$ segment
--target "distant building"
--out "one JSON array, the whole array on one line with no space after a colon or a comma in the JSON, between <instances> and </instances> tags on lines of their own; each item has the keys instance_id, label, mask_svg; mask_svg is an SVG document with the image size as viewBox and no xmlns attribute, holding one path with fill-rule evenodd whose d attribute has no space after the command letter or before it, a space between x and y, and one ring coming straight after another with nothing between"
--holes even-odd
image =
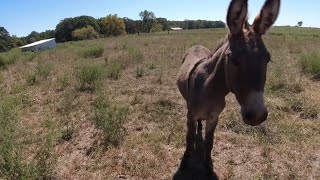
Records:
<instances>
[{"instance_id":1,"label":"distant building","mask_svg":"<svg viewBox=\"0 0 320 180\"><path fill-rule=\"evenodd\" d=\"M182 31L183 29L179 27L174 27L170 29L173 31Z\"/></svg>"},{"instance_id":2,"label":"distant building","mask_svg":"<svg viewBox=\"0 0 320 180\"><path fill-rule=\"evenodd\" d=\"M56 48L56 43L55 38L51 38L53 39L47 39L38 41L21 47L19 48L23 51L37 51L41 50L50 49Z\"/></svg>"}]
</instances>

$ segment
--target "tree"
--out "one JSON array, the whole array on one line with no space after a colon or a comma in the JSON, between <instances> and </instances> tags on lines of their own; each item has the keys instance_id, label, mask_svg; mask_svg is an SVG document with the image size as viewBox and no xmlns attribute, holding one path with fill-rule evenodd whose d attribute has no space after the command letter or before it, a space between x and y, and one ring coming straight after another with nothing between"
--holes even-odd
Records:
<instances>
[{"instance_id":1,"label":"tree","mask_svg":"<svg viewBox=\"0 0 320 180\"><path fill-rule=\"evenodd\" d=\"M9 33L4 27L0 27L0 40L5 40L9 38L10 38L10 34Z\"/></svg>"},{"instance_id":2,"label":"tree","mask_svg":"<svg viewBox=\"0 0 320 180\"><path fill-rule=\"evenodd\" d=\"M90 16L78 16L80 17L71 18L67 18L61 21L56 27L56 34L55 36L58 42L72 41L72 33L74 30L83 28L89 26L93 27L95 30L95 31L99 32L100 30L98 23L98 21L94 18Z\"/></svg>"},{"instance_id":3,"label":"tree","mask_svg":"<svg viewBox=\"0 0 320 180\"><path fill-rule=\"evenodd\" d=\"M169 23L167 19L165 18L156 18L157 23L161 24L162 25L162 29L163 31L170 30Z\"/></svg>"},{"instance_id":4,"label":"tree","mask_svg":"<svg viewBox=\"0 0 320 180\"><path fill-rule=\"evenodd\" d=\"M56 33L55 30L47 30L43 32L42 32L39 34L41 39L47 39L54 38Z\"/></svg>"},{"instance_id":5,"label":"tree","mask_svg":"<svg viewBox=\"0 0 320 180\"><path fill-rule=\"evenodd\" d=\"M16 37L18 36L13 35L11 38L11 44L13 45L11 45L13 48L22 46L26 44L26 42L24 42L22 38Z\"/></svg>"},{"instance_id":6,"label":"tree","mask_svg":"<svg viewBox=\"0 0 320 180\"><path fill-rule=\"evenodd\" d=\"M163 31L163 26L159 23L155 23L157 24L154 24L151 30L151 32L159 32Z\"/></svg>"},{"instance_id":7,"label":"tree","mask_svg":"<svg viewBox=\"0 0 320 180\"><path fill-rule=\"evenodd\" d=\"M125 28L126 33L130 34L134 34L138 32L139 30L139 22L128 18L126 17L124 18L123 19L125 24L126 30Z\"/></svg>"},{"instance_id":8,"label":"tree","mask_svg":"<svg viewBox=\"0 0 320 180\"><path fill-rule=\"evenodd\" d=\"M11 49L12 47L11 38L9 33L4 27L0 27L0 52L5 52Z\"/></svg>"},{"instance_id":9,"label":"tree","mask_svg":"<svg viewBox=\"0 0 320 180\"><path fill-rule=\"evenodd\" d=\"M117 36L125 34L125 31L126 27L123 19L119 18L118 18L117 14L112 15L110 14L106 17L101 19L101 21L99 22L101 30L100 32L105 36Z\"/></svg>"},{"instance_id":10,"label":"tree","mask_svg":"<svg viewBox=\"0 0 320 180\"><path fill-rule=\"evenodd\" d=\"M303 24L303 22L301 21L300 22L299 20L298 25L300 28Z\"/></svg>"},{"instance_id":11,"label":"tree","mask_svg":"<svg viewBox=\"0 0 320 180\"><path fill-rule=\"evenodd\" d=\"M72 32L72 36L73 40L79 40L94 39L98 38L99 35L92 26L88 26L80 29L78 29Z\"/></svg>"},{"instance_id":12,"label":"tree","mask_svg":"<svg viewBox=\"0 0 320 180\"><path fill-rule=\"evenodd\" d=\"M150 11L144 10L146 11L141 11L139 14L140 17L142 21L142 31L145 32L150 33L152 28L156 22L156 18L155 14L151 11Z\"/></svg>"},{"instance_id":13,"label":"tree","mask_svg":"<svg viewBox=\"0 0 320 180\"><path fill-rule=\"evenodd\" d=\"M36 32L37 31L32 31L30 34L25 37L25 38L27 42L27 43L31 43L41 40L41 38L40 33Z\"/></svg>"}]
</instances>

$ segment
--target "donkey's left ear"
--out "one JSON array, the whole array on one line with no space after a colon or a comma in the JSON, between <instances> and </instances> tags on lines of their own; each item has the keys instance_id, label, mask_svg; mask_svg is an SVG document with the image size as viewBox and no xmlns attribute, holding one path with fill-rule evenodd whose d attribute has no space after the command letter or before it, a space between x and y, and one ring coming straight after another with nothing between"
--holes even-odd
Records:
<instances>
[{"instance_id":1,"label":"donkey's left ear","mask_svg":"<svg viewBox=\"0 0 320 180\"><path fill-rule=\"evenodd\" d=\"M256 17L252 26L255 32L261 35L264 35L269 28L273 25L277 18L280 10L280 0L266 0L266 1L259 15Z\"/></svg>"}]
</instances>

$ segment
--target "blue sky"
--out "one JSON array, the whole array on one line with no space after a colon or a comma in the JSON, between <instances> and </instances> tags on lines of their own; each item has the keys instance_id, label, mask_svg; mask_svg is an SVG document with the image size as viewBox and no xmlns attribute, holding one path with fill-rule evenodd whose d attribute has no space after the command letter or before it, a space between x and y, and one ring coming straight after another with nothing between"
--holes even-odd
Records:
<instances>
[{"instance_id":1,"label":"blue sky","mask_svg":"<svg viewBox=\"0 0 320 180\"><path fill-rule=\"evenodd\" d=\"M170 20L198 19L215 20L220 20L225 21L226 11L230 0L139 0L53 0L1 0L0 13L0 25L6 28L11 35L25 36L34 30L39 32L51 29L55 29L56 25L63 19L69 17L73 17L83 15L88 15L96 18L103 17L109 14L117 14L121 17L128 17L132 19L139 19L139 12L145 10L153 11L157 17L164 17ZM299 20L304 21L304 26L313 27L320 27L320 0L282 0L281 12L276 25L296 25ZM265 0L249 0L249 6L251 22L258 13Z\"/></svg>"}]
</instances>

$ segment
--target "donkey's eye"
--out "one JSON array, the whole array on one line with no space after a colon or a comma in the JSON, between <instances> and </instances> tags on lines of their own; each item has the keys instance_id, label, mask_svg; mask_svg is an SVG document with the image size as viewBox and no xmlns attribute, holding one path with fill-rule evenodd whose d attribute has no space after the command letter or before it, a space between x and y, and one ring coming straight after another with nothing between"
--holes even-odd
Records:
<instances>
[{"instance_id":1,"label":"donkey's eye","mask_svg":"<svg viewBox=\"0 0 320 180\"><path fill-rule=\"evenodd\" d=\"M232 62L232 63L234 66L238 66L239 64L239 60L236 58L235 57L234 53L233 53L230 51L229 50L226 54L227 59Z\"/></svg>"}]
</instances>

